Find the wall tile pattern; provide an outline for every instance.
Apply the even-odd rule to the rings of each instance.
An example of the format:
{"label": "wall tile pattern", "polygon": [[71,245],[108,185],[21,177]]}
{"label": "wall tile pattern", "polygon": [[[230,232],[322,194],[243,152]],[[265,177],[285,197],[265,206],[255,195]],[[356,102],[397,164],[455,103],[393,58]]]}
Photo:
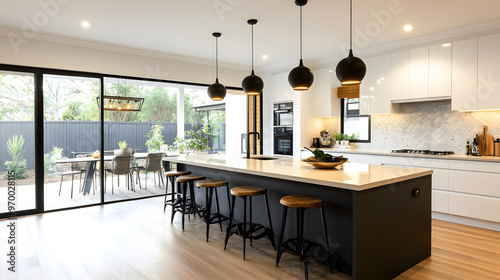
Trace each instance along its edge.
{"label": "wall tile pattern", "polygon": [[[372,116],[372,139],[371,143],[364,143],[356,144],[357,148],[385,150],[400,149],[406,148],[413,149],[424,149],[450,151],[460,154],[465,154],[465,147],[467,139],[472,140],[476,134],[481,134],[483,125],[488,125],[488,134],[492,135],[495,139],[500,137],[500,112],[459,112],[451,111],[451,100],[441,101],[399,104],[399,109],[397,114],[388,115]],[[327,123],[333,128],[331,121],[325,122],[325,128]]]}

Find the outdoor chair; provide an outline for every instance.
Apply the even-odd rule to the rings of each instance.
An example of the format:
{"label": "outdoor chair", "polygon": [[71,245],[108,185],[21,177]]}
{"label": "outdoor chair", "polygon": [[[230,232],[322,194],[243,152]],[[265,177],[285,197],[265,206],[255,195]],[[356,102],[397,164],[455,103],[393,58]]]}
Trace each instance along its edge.
{"label": "outdoor chair", "polygon": [[[63,179],[63,177],[67,175],[71,175],[72,176],[71,183],[71,199],[73,198],[73,194],[74,176],[79,174],[80,176],[79,190],[81,190],[81,187],[82,175],[85,174],[86,168],[86,162],[75,162],[77,163],[63,164],[59,164],[59,168],[61,172],[61,180],[60,182],[59,197],[61,194]],[[69,169],[68,167],[69,164]]]}
{"label": "outdoor chair", "polygon": [[[157,172],[158,174],[159,179],[159,183],[164,184],[162,173],[162,159],[165,154],[161,152],[162,153],[149,153],[146,158],[146,162],[145,166],[134,166],[134,172],[136,172],[136,184],[138,180],[139,181],[139,185],[141,189],[140,171],[145,171],[146,178],[145,189],[147,189],[147,185],[148,179],[147,174],[148,176],[148,172]],[[154,177],[154,183],[156,186],[156,177]]]}
{"label": "outdoor chair", "polygon": [[[132,155],[124,155],[120,156],[116,156],[113,158],[111,168],[105,168],[105,180],[106,182],[107,174],[110,173],[117,176],[118,184],[119,188],[120,181],[119,179],[120,175],[126,175],[127,180],[126,181],[127,189],[130,189],[130,185],[132,185],[132,166],[135,159]],[[112,186],[112,194],[114,194],[114,186],[113,177],[111,178]],[[132,190],[134,190],[133,185]],[[106,193],[106,187],[105,190]]]}

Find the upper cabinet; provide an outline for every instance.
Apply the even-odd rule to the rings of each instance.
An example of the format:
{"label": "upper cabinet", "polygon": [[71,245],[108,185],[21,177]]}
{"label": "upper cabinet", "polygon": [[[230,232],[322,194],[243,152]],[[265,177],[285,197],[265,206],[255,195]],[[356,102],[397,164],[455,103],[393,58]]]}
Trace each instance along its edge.
{"label": "upper cabinet", "polygon": [[459,41],[453,43],[452,65],[452,110],[500,110],[500,78],[500,54],[498,51],[500,48],[500,34],[493,35]]}
{"label": "upper cabinet", "polygon": [[477,42],[477,38],[462,40],[453,43],[452,50],[452,110],[458,110],[477,109],[477,79],[478,61],[477,53],[478,49]]}
{"label": "upper cabinet", "polygon": [[478,87],[477,92],[478,94],[477,99],[478,109],[500,109],[500,38],[500,34],[481,37],[478,40],[478,72],[477,83]]}
{"label": "upper cabinet", "polygon": [[409,51],[410,84],[409,95],[409,99],[422,98],[427,98],[429,95],[429,54],[428,47],[422,47],[424,48],[413,49]]}
{"label": "upper cabinet", "polygon": [[316,117],[336,117],[340,116],[340,99],[337,98],[337,88],[341,86],[333,71],[329,68],[322,68],[313,71],[314,77],[314,81],[310,89],[308,94],[315,100],[314,105],[314,111],[312,115]]}
{"label": "upper cabinet", "polygon": [[271,76],[271,82],[272,86],[270,90],[271,90],[272,94],[271,94],[273,103],[274,102],[286,101],[290,101],[294,99],[294,92],[288,82],[288,72],[284,72],[276,74],[275,74]]}
{"label": "upper cabinet", "polygon": [[452,50],[450,45],[434,45],[429,47],[429,92],[428,96],[432,97],[451,96],[452,72],[451,50]]}
{"label": "upper cabinet", "polygon": [[451,94],[451,64],[451,48],[440,45],[434,45],[432,46],[413,49],[392,54],[391,71],[392,78],[391,81],[391,99],[398,102],[405,101],[432,100],[437,99],[450,98]]}
{"label": "upper cabinet", "polygon": [[360,87],[360,115],[368,115],[387,114],[392,113],[391,98],[391,83],[392,79],[391,74],[391,55],[389,54],[370,58],[365,60],[367,67],[367,73]]}
{"label": "upper cabinet", "polygon": [[403,51],[401,52],[393,53],[391,63],[391,99],[394,100],[408,99],[410,95],[409,91],[410,81],[409,55],[409,51]]}

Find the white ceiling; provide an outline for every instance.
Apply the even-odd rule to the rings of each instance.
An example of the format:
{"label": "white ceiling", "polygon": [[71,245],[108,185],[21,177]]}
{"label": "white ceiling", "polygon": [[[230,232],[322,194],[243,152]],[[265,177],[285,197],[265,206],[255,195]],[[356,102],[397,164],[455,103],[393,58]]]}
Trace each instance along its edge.
{"label": "white ceiling", "polygon": [[[130,0],[1,0],[0,5],[0,28],[22,30],[28,20],[38,28],[37,34],[42,34],[119,46],[211,61],[215,56],[215,41],[211,32],[221,32],[223,36],[219,40],[219,57],[221,62],[237,66],[250,66],[250,26],[245,22],[252,17],[260,21],[255,27],[255,68],[267,69],[273,66],[297,63],[299,54],[299,9],[292,0],[153,0],[146,1]],[[355,55],[369,49],[410,39],[417,40],[421,36],[500,19],[500,0],[354,0],[353,10],[354,30],[372,31],[363,44],[355,43]],[[343,57],[347,52],[339,46],[348,43],[349,0],[312,0],[303,8],[304,40],[303,58],[311,63],[334,57]],[[390,15],[384,23],[377,20],[376,14]],[[90,21],[90,29],[83,29],[79,23],[84,20]],[[405,24],[412,24],[414,28],[411,32],[402,31]],[[260,57],[266,53],[270,59],[264,60]],[[52,3],[44,8],[41,3]]]}

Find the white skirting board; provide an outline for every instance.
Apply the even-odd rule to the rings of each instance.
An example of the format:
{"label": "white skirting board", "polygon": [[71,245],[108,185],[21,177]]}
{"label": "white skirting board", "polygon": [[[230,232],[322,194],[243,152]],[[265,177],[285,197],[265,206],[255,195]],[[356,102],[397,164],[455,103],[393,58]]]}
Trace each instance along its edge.
{"label": "white skirting board", "polygon": [[487,229],[489,230],[500,231],[500,223],[498,223],[487,221],[470,218],[459,216],[441,213],[436,212],[432,212],[432,218],[435,219],[450,222],[466,225],[481,228]]}

